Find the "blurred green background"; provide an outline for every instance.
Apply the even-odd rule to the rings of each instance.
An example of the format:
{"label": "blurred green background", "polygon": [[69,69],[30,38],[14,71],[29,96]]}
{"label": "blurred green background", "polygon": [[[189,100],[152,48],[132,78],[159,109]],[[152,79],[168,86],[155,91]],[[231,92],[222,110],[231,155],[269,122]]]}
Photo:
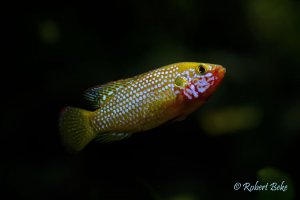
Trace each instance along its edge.
{"label": "blurred green background", "polygon": [[[16,46],[12,45],[16,66],[7,67],[7,73],[2,73],[4,109],[1,122],[3,155],[1,163],[3,188],[12,198],[27,199],[77,198],[86,199],[192,200],[205,199],[299,199],[297,191],[299,184],[299,168],[300,98],[300,2],[291,0],[248,0],[244,1],[170,0],[166,1],[143,1],[101,2],[97,5],[82,4],[65,6],[58,4],[45,5],[38,8],[27,8],[13,9],[11,15],[17,20],[10,24],[14,29],[10,33]],[[227,68],[227,73],[222,84],[208,102],[184,121],[166,125],[135,135],[127,140],[111,144],[92,143],[82,152],[76,155],[69,155],[61,144],[58,129],[58,116],[63,107],[69,105],[86,108],[82,95],[83,91],[91,86],[135,75],[164,65],[184,61],[207,62],[221,64]],[[285,181],[288,186],[287,192],[260,192],[234,191],[235,182],[255,184],[256,181],[279,182]]]}

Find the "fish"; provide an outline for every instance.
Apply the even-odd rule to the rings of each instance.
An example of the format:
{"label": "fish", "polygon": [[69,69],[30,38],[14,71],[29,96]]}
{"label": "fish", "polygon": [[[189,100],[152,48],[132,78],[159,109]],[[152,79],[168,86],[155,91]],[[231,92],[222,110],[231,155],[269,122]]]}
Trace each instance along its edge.
{"label": "fish", "polygon": [[65,107],[61,113],[59,119],[59,129],[63,144],[69,151],[78,152],[84,149],[91,141],[96,140],[102,142],[112,142],[122,140],[131,136],[132,134],[152,129],[170,121],[179,121],[185,119],[188,115],[196,110],[212,95],[223,79],[225,74],[226,70],[222,65],[206,63],[190,62],[181,62],[164,66],[133,77],[110,82],[102,85],[97,85],[86,90],[84,94],[92,109],[88,110],[69,106]]}

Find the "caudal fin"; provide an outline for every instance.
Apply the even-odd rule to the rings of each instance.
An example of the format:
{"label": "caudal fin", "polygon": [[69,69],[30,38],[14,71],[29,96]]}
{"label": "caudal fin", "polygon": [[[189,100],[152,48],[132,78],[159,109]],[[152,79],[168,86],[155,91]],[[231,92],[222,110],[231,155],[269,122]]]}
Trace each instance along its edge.
{"label": "caudal fin", "polygon": [[66,107],[62,112],[60,116],[59,124],[60,132],[62,139],[67,149],[73,152],[77,152],[81,150],[91,141],[96,137],[96,134],[92,127],[90,123],[90,119],[92,112],[77,108],[70,107]]}

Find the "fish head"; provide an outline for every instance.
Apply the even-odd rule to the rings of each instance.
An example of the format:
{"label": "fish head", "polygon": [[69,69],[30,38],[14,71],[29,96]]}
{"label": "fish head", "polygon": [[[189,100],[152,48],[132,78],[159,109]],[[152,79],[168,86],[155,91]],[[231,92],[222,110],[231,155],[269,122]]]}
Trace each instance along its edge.
{"label": "fish head", "polygon": [[174,91],[177,96],[181,96],[188,100],[192,100],[199,99],[204,100],[208,98],[213,93],[224,77],[226,70],[223,66],[215,64],[203,63],[183,63],[178,65],[178,72],[175,78],[175,84]]}

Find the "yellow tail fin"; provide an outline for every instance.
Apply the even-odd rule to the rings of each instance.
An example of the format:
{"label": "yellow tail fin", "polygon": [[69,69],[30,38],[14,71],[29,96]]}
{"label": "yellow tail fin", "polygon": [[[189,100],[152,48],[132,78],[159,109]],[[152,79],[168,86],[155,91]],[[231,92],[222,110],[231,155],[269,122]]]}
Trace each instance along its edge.
{"label": "yellow tail fin", "polygon": [[92,127],[90,123],[90,117],[92,113],[92,112],[85,110],[77,108],[70,107],[66,107],[62,112],[60,116],[60,131],[62,139],[67,149],[73,152],[77,152],[81,150],[91,141],[96,137],[96,134]]}

